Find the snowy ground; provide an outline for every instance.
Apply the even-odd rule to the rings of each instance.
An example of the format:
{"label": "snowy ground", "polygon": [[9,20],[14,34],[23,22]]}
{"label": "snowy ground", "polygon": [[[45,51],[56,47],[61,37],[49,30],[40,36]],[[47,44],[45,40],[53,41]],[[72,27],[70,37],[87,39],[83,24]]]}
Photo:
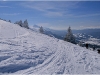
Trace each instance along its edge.
{"label": "snowy ground", "polygon": [[48,35],[41,34],[37,32],[32,31],[28,29],[26,29],[16,25],[3,21],[0,20],[0,74],[6,73],[15,74],[100,74],[100,54],[99,54],[96,52],[89,50],[86,49],[70,43],[66,42],[62,40],[59,40],[55,38],[47,36]]}

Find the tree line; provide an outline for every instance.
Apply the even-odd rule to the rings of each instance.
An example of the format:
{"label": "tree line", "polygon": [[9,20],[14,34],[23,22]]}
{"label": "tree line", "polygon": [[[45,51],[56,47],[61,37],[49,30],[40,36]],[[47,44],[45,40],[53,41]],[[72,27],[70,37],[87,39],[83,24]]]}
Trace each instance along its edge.
{"label": "tree line", "polygon": [[[13,24],[17,24],[22,27],[29,29],[29,27],[27,19],[23,22],[21,21],[23,20],[17,21]],[[0,20],[7,21],[5,22],[10,22],[11,24],[11,20],[8,20],[8,21],[4,19],[0,18]]]}
{"label": "tree line", "polygon": [[22,27],[29,29],[29,27],[27,19],[23,22],[22,21],[22,20],[16,22],[13,24],[17,24]]}
{"label": "tree line", "polygon": [[8,20],[8,21],[4,19],[0,18],[0,20],[6,21],[11,23],[11,20]]}

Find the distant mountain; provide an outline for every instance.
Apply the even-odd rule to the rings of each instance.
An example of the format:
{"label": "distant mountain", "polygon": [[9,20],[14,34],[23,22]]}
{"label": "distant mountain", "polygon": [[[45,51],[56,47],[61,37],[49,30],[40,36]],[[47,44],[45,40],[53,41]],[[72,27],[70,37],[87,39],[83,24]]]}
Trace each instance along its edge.
{"label": "distant mountain", "polygon": [[33,27],[39,28],[41,27],[37,25],[33,25]]}
{"label": "distant mountain", "polygon": [[[83,30],[72,30],[73,33],[76,38],[76,43],[78,43],[82,42],[82,43],[84,47],[86,42],[87,43],[89,44],[89,47],[93,48],[94,45],[96,48],[100,48],[100,43],[99,45],[100,41],[100,29],[85,29]],[[45,28],[47,29],[47,34],[50,34],[52,33],[53,36],[59,39],[62,39],[63,40],[67,33],[67,30],[57,30],[49,29]],[[48,33],[48,32],[49,32],[50,33]],[[90,40],[91,39],[93,40]],[[94,41],[94,39],[95,39],[95,40]],[[97,42],[97,40],[98,40],[98,41]]]}
{"label": "distant mountain", "polygon": [[[86,29],[82,30],[72,30],[72,31],[75,36],[76,34],[78,38],[79,37],[82,38],[80,37],[84,38],[88,38],[92,37],[100,39],[100,29]],[[63,37],[67,34],[67,30],[56,30],[50,29],[48,30],[55,34],[60,36]]]}
{"label": "distant mountain", "polygon": [[[83,42],[86,43],[84,42],[89,41],[90,44],[90,40],[91,38],[100,39],[100,29],[85,29],[83,30],[72,30],[73,33],[76,38],[76,42],[79,43],[79,42]],[[67,33],[67,30],[56,30],[44,27],[43,26],[45,33],[44,31],[45,34],[50,36],[53,37],[60,39],[62,39],[63,40]],[[41,26],[35,25],[34,25],[32,29],[33,29],[33,30],[38,32],[40,27]],[[98,45],[100,44],[98,44],[100,42],[99,40],[98,43],[96,42],[93,40],[91,40],[91,44],[96,44]],[[93,43],[93,42],[94,42],[95,43]]]}
{"label": "distant mountain", "polygon": [[94,36],[92,37],[100,39],[100,29],[85,29],[83,30],[73,30],[74,35],[75,34],[80,33],[84,34],[83,33],[87,35]]}
{"label": "distant mountain", "polygon": [[[82,38],[88,38],[92,37],[100,39],[100,29],[84,29],[82,30],[72,30],[72,31],[75,36],[79,38],[79,37]],[[50,34],[60,36],[62,40],[64,38],[67,33],[67,30],[56,30],[48,28],[43,27],[45,28],[44,29],[46,33],[46,34]],[[41,26],[35,25],[34,24],[33,29],[38,30],[40,27]],[[57,37],[56,36],[56,38],[57,38]]]}

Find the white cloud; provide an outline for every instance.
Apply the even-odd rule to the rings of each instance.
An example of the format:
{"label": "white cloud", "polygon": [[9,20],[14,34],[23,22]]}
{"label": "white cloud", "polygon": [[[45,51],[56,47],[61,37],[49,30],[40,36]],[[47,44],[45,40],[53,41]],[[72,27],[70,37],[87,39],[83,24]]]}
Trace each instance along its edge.
{"label": "white cloud", "polygon": [[8,0],[4,0],[2,1],[6,1]]}
{"label": "white cloud", "polygon": [[100,26],[94,26],[96,25],[92,26],[94,25],[90,26],[79,26],[78,30],[79,29],[96,29],[100,28]]}
{"label": "white cloud", "polygon": [[55,1],[57,2],[53,1],[55,2],[51,1],[52,2],[48,1],[46,1],[40,2],[42,1],[37,2],[34,1],[30,2],[25,2],[20,4],[22,5],[29,8],[34,9],[39,11],[44,12],[44,15],[50,17],[68,17],[69,18],[78,17],[76,18],[80,17],[78,18],[83,17],[97,16],[100,16],[100,13],[96,13],[92,14],[91,13],[78,15],[74,14],[70,14],[73,12],[70,12],[70,9],[73,8],[78,8],[79,7],[78,3],[80,2],[76,1],[76,2],[71,1],[73,2],[67,1],[63,2],[65,1]]}
{"label": "white cloud", "polygon": [[78,18],[83,17],[87,17],[96,16],[100,16],[100,13],[96,13],[92,14],[88,14],[75,16],[74,15],[71,17],[80,17]]}
{"label": "white cloud", "polygon": [[41,11],[47,11],[49,9],[53,9],[53,6],[48,5],[48,2],[37,2],[31,1],[33,2],[25,2],[20,4],[22,5],[29,8],[35,9]]}
{"label": "white cloud", "polygon": [[63,16],[63,13],[59,12],[48,12],[44,15],[51,17],[56,17],[54,16],[61,17]]}
{"label": "white cloud", "polygon": [[9,6],[0,6],[0,8],[12,8]]}
{"label": "white cloud", "polygon": [[45,13],[43,15],[51,17],[56,16],[56,17],[60,17],[65,16],[65,13],[67,13],[70,7],[71,8],[76,8],[77,7],[77,3],[79,2],[68,2],[58,1],[54,2],[56,1],[52,2],[54,1],[49,2],[51,1],[36,2],[32,1],[33,2],[27,2],[21,3],[22,6],[33,9],[43,12]]}
{"label": "white cloud", "polygon": [[1,15],[12,16],[20,15],[22,13],[4,13]]}
{"label": "white cloud", "polygon": [[[55,2],[51,1],[52,2],[48,1],[38,1],[40,2],[36,1],[29,1],[31,2],[27,2],[21,3],[21,5],[27,8],[29,8],[33,10],[35,10],[43,13],[40,13],[44,16],[45,15],[47,17],[58,17],[56,18],[60,17],[69,18],[75,18],[73,19],[78,18],[87,17],[96,16],[100,16],[100,13],[96,13],[92,14],[90,13],[86,13],[86,15],[83,11],[83,15],[80,10],[81,15],[78,14],[78,16],[75,11],[75,13],[70,11],[70,9],[74,9],[79,7],[80,4],[78,5],[79,2],[75,1],[77,2],[73,2],[67,1],[69,2],[64,1],[66,2],[62,1],[55,1],[57,2],[53,1]],[[59,30],[67,29],[69,27],[65,26],[68,25],[69,26],[68,22],[66,25],[64,25],[61,23],[63,25],[58,25],[58,24],[54,26],[49,24],[50,23],[40,23],[36,25],[47,27],[54,29]],[[96,28],[100,28],[100,26],[95,26],[93,22],[92,26],[86,26],[89,24],[85,25],[86,23],[85,24],[81,24],[77,23],[78,25],[75,24],[76,26],[72,26],[74,25],[72,22],[71,25],[72,29],[86,29],[93,28],[91,29]],[[79,27],[80,25],[84,25],[86,27]],[[57,20],[59,23],[58,19]],[[89,25],[91,25],[90,23]],[[65,22],[65,19],[64,20]]]}

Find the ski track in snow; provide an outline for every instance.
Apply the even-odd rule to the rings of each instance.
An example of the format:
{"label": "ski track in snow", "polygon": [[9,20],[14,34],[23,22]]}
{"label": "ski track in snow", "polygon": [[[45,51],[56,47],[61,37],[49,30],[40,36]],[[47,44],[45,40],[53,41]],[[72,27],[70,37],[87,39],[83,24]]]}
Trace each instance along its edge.
{"label": "ski track in snow", "polygon": [[[95,52],[88,50],[85,48],[80,47],[76,45],[74,45],[70,43],[51,37],[48,36],[43,34],[23,28],[20,27],[16,25],[6,22],[0,20],[0,71],[1,75],[3,73],[20,74],[100,74],[100,55]],[[10,32],[10,34],[9,36],[7,32]],[[7,30],[4,30],[5,29]]]}

